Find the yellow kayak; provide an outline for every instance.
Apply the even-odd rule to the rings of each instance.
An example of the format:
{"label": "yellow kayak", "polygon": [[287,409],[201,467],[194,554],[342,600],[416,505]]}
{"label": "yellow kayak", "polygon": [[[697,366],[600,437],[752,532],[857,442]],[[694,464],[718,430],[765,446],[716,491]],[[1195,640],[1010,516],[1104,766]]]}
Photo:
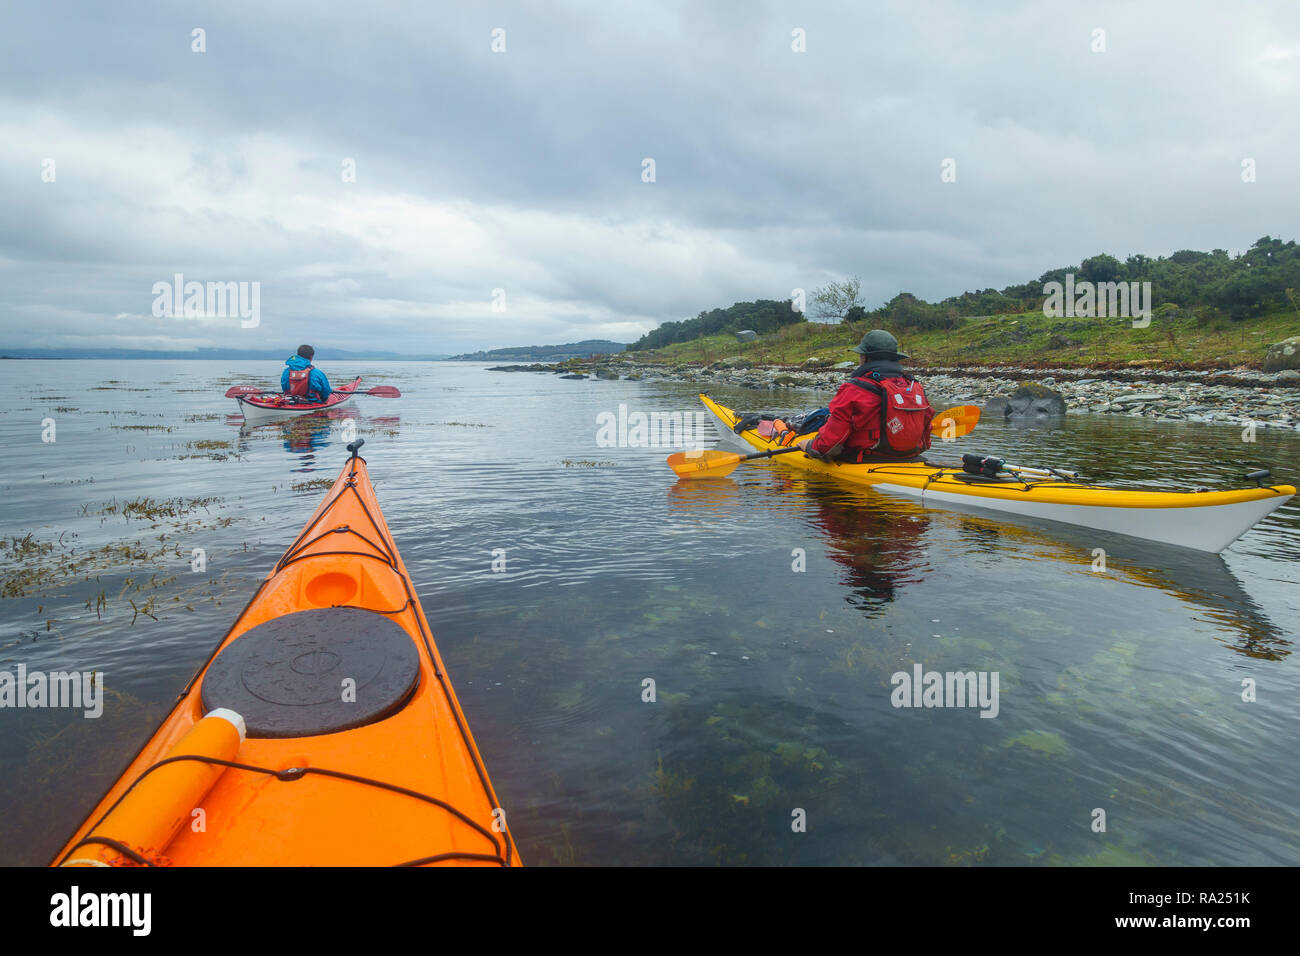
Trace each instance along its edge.
{"label": "yellow kayak", "polygon": [[[1080,526],[1208,552],[1219,552],[1296,494],[1291,485],[1276,485],[1225,491],[1146,491],[1105,488],[1042,472],[1029,477],[971,475],[959,467],[938,465],[927,461],[853,464],[820,461],[797,452],[773,458],[777,463],[873,487],[879,491],[919,499],[924,505],[973,507]],[[740,416],[703,393],[699,396],[721,425],[733,433]],[[781,446],[751,430],[741,430],[738,436],[759,451],[775,450]]]}

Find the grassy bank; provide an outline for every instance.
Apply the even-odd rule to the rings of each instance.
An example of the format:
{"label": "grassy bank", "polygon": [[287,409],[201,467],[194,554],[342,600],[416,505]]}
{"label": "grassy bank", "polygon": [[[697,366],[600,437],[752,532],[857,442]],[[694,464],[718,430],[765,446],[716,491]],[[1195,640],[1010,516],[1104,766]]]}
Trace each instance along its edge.
{"label": "grassy bank", "polygon": [[[1141,363],[1153,366],[1206,368],[1261,367],[1268,345],[1300,333],[1300,313],[1292,309],[1241,321],[1166,313],[1153,316],[1147,328],[1133,328],[1131,320],[1111,318],[1047,318],[1041,312],[966,318],[956,330],[912,332],[892,329],[915,367],[991,365],[1015,365],[1033,367],[1103,367]],[[711,362],[736,356],[756,364],[799,364],[812,357],[835,363],[853,358],[847,352],[872,327],[866,323],[828,325],[810,322],[787,326],[744,344],[728,333],[659,348],[655,353],[625,353],[629,360],[660,363]]]}

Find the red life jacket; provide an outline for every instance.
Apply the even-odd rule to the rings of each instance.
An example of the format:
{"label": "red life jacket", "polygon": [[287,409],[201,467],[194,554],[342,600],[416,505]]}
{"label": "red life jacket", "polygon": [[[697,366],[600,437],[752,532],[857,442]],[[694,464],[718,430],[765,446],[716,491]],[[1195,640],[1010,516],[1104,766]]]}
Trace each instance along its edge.
{"label": "red life jacket", "polygon": [[935,412],[927,401],[922,384],[906,374],[889,376],[871,380],[854,378],[847,380],[857,386],[877,394],[880,398],[881,419],[878,439],[871,450],[885,455],[911,457],[919,455],[931,447],[931,423]]}
{"label": "red life jacket", "polygon": [[291,396],[305,398],[309,397],[310,376],[314,366],[309,365],[306,369],[290,369],[288,377],[288,389],[286,394]]}

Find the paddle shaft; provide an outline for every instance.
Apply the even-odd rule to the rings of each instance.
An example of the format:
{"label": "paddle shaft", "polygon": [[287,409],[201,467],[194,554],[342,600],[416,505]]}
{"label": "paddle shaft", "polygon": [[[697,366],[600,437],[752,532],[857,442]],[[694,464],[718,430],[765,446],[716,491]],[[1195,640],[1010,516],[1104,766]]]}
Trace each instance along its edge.
{"label": "paddle shaft", "polygon": [[[724,477],[743,463],[806,450],[804,446],[809,443],[805,441],[787,447],[765,450],[743,455],[738,453],[730,454],[714,451],[679,452],[669,456],[667,463],[681,479]],[[971,406],[959,406],[939,413],[932,428],[932,432],[942,423],[952,426],[959,435],[965,435],[973,428],[979,417],[979,410]]]}
{"label": "paddle shaft", "polygon": [[763,451],[741,456],[737,462],[742,462],[771,457],[778,455],[786,454],[804,450],[798,446],[791,446],[793,447]]}

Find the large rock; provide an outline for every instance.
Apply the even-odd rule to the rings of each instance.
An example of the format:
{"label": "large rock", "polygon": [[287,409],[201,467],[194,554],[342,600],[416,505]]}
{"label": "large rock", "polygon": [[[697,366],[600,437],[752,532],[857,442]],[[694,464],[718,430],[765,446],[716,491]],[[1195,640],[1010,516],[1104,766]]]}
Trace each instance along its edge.
{"label": "large rock", "polygon": [[1060,417],[1066,412],[1053,399],[1012,398],[1008,402],[1004,417],[1008,420],[1025,420]]}
{"label": "large rock", "polygon": [[1007,399],[1003,414],[1007,420],[1024,419],[1036,419],[1061,416],[1066,413],[1066,401],[1061,393],[1045,385],[1029,382],[1021,382]]}
{"label": "large rock", "polygon": [[1007,397],[995,397],[988,400],[984,405],[982,409],[982,414],[986,416],[1005,416],[1009,401]]}
{"label": "large rock", "polygon": [[1300,336],[1293,336],[1269,346],[1264,362],[1264,370],[1268,372],[1280,371],[1290,369],[1300,369]]}
{"label": "large rock", "polygon": [[755,330],[743,330],[735,333],[737,340],[743,342],[748,342],[755,341],[758,336]]}

